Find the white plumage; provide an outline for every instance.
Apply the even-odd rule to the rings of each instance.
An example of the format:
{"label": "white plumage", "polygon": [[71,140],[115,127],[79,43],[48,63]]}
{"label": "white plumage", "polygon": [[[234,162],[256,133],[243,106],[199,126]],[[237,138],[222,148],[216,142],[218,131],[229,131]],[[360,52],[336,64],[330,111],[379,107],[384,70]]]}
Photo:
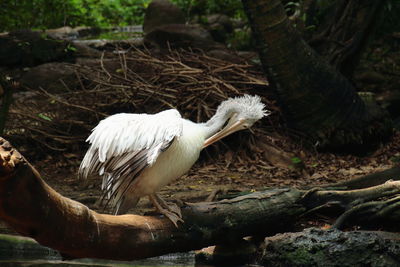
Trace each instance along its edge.
{"label": "white plumage", "polygon": [[[177,226],[177,221],[182,221],[179,209],[164,202],[156,193],[159,189],[187,172],[198,158],[201,149],[231,133],[249,127],[256,121],[269,114],[264,109],[259,97],[246,95],[242,97],[231,98],[221,103],[215,115],[206,123],[195,123],[182,118],[178,111],[174,109],[163,111],[156,114],[115,114],[101,121],[93,130],[87,141],[91,144],[80,166],[79,175],[85,178],[94,172],[103,177],[102,189],[104,190],[104,196],[114,207],[116,214],[126,213],[130,207],[134,207],[141,197],[148,196],[159,211],[165,215]],[[222,127],[229,118],[228,124],[221,131]]]}

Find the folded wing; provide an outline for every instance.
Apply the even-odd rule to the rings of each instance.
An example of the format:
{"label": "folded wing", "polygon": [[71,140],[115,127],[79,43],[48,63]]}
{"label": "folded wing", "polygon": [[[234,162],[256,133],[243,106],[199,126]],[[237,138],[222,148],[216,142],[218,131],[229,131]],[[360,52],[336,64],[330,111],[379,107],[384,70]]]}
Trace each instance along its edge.
{"label": "folded wing", "polygon": [[172,109],[155,114],[130,114],[122,113],[111,116],[103,120],[93,129],[92,133],[86,141],[91,144],[79,168],[79,177],[86,178],[90,175],[96,173],[103,177],[102,188],[104,191],[103,199],[108,199],[107,203],[112,200],[113,206],[117,208],[121,204],[128,189],[143,170],[155,163],[159,155],[169,147],[175,139],[180,137],[182,133],[182,118],[177,110]]}

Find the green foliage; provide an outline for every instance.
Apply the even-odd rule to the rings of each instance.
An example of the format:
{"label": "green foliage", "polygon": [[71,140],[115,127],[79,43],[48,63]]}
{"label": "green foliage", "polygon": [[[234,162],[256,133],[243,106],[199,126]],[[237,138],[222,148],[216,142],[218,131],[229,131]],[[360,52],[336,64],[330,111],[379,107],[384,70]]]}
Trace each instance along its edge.
{"label": "green foliage", "polygon": [[293,164],[297,164],[302,163],[302,160],[300,158],[296,157],[292,157],[291,160]]}
{"label": "green foliage", "polygon": [[117,40],[124,40],[140,36],[140,34],[129,32],[114,32],[108,31],[110,32],[104,32],[94,36],[89,36],[88,40],[89,39],[100,39]]}
{"label": "green foliage", "polygon": [[[100,27],[133,25],[142,24],[145,10],[152,0],[16,0],[0,1],[0,32],[25,28],[41,29],[56,28],[64,26],[95,26]],[[225,14],[232,18],[246,19],[240,0],[170,0],[181,8],[186,13],[187,17],[200,16],[217,13]]]}
{"label": "green foliage", "polygon": [[48,121],[52,121],[52,120],[49,116],[42,114],[44,113],[39,113],[38,116],[40,118]]}
{"label": "green foliage", "polygon": [[151,0],[52,0],[19,0],[17,1],[0,1],[0,32],[24,28],[34,28],[38,29],[55,28],[66,26],[71,26],[71,27],[83,25],[90,26],[98,26],[103,27],[113,25],[118,25],[122,26],[127,25],[141,24],[143,21],[144,11]]}
{"label": "green foliage", "polygon": [[188,17],[199,16],[213,14],[217,13],[224,14],[232,18],[239,18],[243,19],[246,18],[243,8],[241,0],[170,0],[174,3],[181,8]]}

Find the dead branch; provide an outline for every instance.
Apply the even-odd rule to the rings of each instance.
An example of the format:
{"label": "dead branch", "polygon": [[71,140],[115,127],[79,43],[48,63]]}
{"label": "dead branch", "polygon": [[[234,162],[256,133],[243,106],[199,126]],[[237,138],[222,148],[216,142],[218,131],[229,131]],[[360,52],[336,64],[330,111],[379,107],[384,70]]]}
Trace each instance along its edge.
{"label": "dead branch", "polygon": [[[196,121],[205,121],[211,116],[221,101],[228,97],[246,93],[251,94],[267,95],[265,88],[268,84],[261,70],[245,62],[238,64],[211,58],[203,54],[186,51],[174,51],[161,55],[153,54],[147,50],[141,50],[134,47],[120,52],[116,47],[117,53],[104,52],[98,60],[84,65],[73,64],[78,82],[75,88],[69,88],[67,84],[60,82],[60,88],[68,88],[63,92],[51,92],[46,88],[40,88],[36,94],[31,97],[29,102],[17,100],[11,114],[9,129],[13,131],[12,138],[17,138],[16,133],[23,133],[22,139],[28,136],[58,150],[71,149],[68,142],[73,136],[81,146],[90,129],[106,116],[120,112],[143,113],[153,113],[172,108],[176,108],[181,112],[183,117]],[[273,103],[267,98],[262,99],[270,108],[275,109]],[[49,120],[31,118],[45,113]],[[85,124],[65,123],[84,120]],[[59,136],[56,140],[53,135]]]}
{"label": "dead branch", "polygon": [[325,188],[346,190],[353,189],[359,189],[379,185],[389,180],[400,180],[400,167],[398,166],[393,167],[393,168],[379,172],[374,173],[363,176],[353,179],[333,184],[325,186]]}
{"label": "dead branch", "polygon": [[0,218],[22,235],[32,237],[41,244],[58,250],[64,255],[73,258],[80,258],[84,257],[131,260],[159,255],[167,253],[197,249],[211,244],[227,242],[249,235],[266,234],[276,231],[277,219],[281,223],[285,221],[291,222],[292,217],[302,213],[303,209],[294,202],[301,196],[300,191],[293,189],[277,189],[223,201],[206,203],[188,204],[181,208],[185,224],[176,229],[169,220],[155,216],[122,215],[116,216],[101,214],[91,210],[82,204],[64,197],[57,193],[44,182],[37,171],[5,140],[1,138],[0,145]]}

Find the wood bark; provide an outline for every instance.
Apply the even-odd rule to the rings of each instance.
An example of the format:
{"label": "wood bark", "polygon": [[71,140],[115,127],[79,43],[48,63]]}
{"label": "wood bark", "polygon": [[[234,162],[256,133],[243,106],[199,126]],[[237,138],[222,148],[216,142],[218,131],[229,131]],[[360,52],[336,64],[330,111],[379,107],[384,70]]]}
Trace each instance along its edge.
{"label": "wood bark", "polygon": [[[392,209],[388,209],[382,218],[392,216],[396,213],[394,208],[397,204],[395,195],[400,193],[400,181],[389,181],[384,184],[359,190],[326,190],[322,189],[300,190],[293,188],[273,189],[217,202],[186,204],[182,207],[182,213],[185,223],[176,228],[169,220],[156,216],[142,216],[130,214],[116,216],[98,213],[77,202],[62,196],[49,187],[41,178],[38,172],[30,165],[26,159],[5,140],[0,139],[0,218],[21,235],[32,237],[41,244],[57,250],[67,258],[100,258],[122,260],[131,260],[155,256],[173,252],[189,251],[215,244],[234,244],[246,236],[255,236],[262,237],[293,229],[300,219],[333,207],[339,212],[327,214],[334,217],[356,210],[359,206],[385,198],[389,199]],[[352,221],[345,218],[343,225],[349,225]],[[358,219],[364,218],[363,213],[359,213]],[[370,217],[370,213],[365,214]]]}
{"label": "wood bark", "polygon": [[7,119],[10,106],[13,100],[12,96],[13,94],[14,89],[18,86],[18,84],[14,82],[8,80],[8,77],[0,72],[0,97],[1,101],[0,114],[0,132],[1,136],[3,134]]}
{"label": "wood bark", "polygon": [[364,52],[369,40],[374,33],[380,19],[386,1],[382,0],[339,0],[336,4],[331,12],[333,16],[326,16],[326,22],[321,25],[321,30],[309,41],[310,45],[316,49],[320,55],[324,56],[329,62],[333,66],[344,75],[351,80],[354,71],[358,64],[362,53]]}
{"label": "wood bark", "polygon": [[243,4],[254,34],[258,42],[258,49],[262,65],[276,95],[279,104],[289,127],[308,137],[314,145],[326,147],[339,147],[353,145],[370,145],[381,141],[383,137],[391,134],[391,123],[382,112],[376,112],[365,104],[355,91],[352,85],[343,75],[338,72],[313,50],[305,42],[291,25],[280,0],[242,0]]}

